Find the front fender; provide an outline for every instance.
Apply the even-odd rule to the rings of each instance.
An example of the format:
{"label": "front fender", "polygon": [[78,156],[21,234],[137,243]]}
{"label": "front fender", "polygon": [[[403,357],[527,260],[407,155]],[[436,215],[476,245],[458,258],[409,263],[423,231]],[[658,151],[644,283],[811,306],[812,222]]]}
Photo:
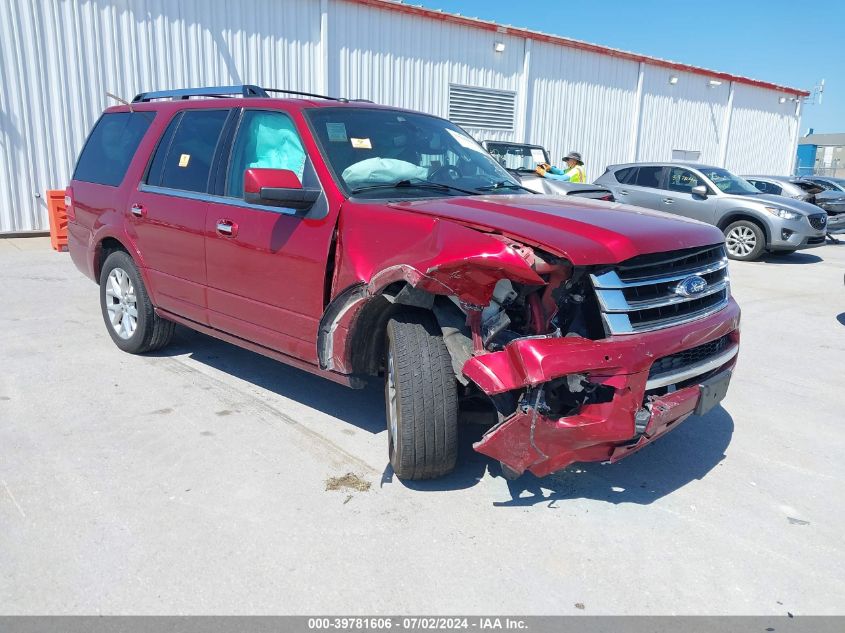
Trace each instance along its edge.
{"label": "front fender", "polygon": [[[398,283],[435,295],[455,296],[467,306],[480,308],[490,302],[496,283],[503,278],[522,284],[541,286],[547,283],[532,269],[533,251],[497,234],[481,232],[440,218],[408,213],[382,206],[349,204],[342,209],[339,225],[336,264],[331,301],[321,320],[318,341],[318,355],[324,368],[349,373],[354,371],[350,343],[355,340],[360,316],[365,313],[364,307],[380,296],[380,309],[387,309],[393,299],[384,300],[384,290]],[[377,320],[368,318],[363,322],[365,327],[377,325]]]}

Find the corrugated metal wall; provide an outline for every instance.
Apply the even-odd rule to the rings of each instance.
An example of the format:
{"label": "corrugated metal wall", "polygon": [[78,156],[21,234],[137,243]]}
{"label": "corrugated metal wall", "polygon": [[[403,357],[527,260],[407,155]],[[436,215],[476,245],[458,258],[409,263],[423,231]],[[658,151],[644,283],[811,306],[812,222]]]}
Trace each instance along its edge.
{"label": "corrugated metal wall", "polygon": [[551,152],[551,159],[557,163],[564,154],[570,151],[578,151],[584,156],[588,179],[593,180],[604,172],[606,165],[626,161],[629,155],[631,139],[630,133],[635,105],[638,76],[638,63],[541,42],[534,45],[531,52],[530,111],[529,142],[545,146]]}
{"label": "corrugated metal wall", "polygon": [[[74,161],[94,120],[107,105],[106,90],[130,99],[138,91],[204,85],[249,83],[357,97],[447,116],[449,83],[516,91],[517,115],[512,132],[468,128],[478,139],[524,140],[545,145],[556,159],[570,149],[584,153],[589,179],[597,177],[609,163],[670,158],[673,149],[700,151],[702,160],[719,164],[724,157],[728,168],[738,172],[788,173],[793,159],[799,121],[795,102],[777,103],[781,93],[734,83],[733,108],[729,108],[731,83],[710,87],[706,77],[549,43],[442,21],[340,0],[4,0],[0,2],[0,232],[42,230],[48,227],[44,190],[65,187]],[[494,42],[504,43],[504,51],[494,52]],[[669,84],[670,75],[678,76],[677,84]]]}
{"label": "corrugated metal wall", "polygon": [[[729,94],[729,81],[717,86],[710,86],[706,77],[696,74],[679,72],[664,68],[646,65],[644,78],[640,136],[637,159],[643,161],[659,161],[672,160],[672,150],[691,150],[700,152],[700,161],[710,164],[719,164],[720,151],[726,107]],[[671,84],[670,77],[677,77],[677,83]]]}
{"label": "corrugated metal wall", "polygon": [[[369,99],[379,103],[419,110],[443,117],[448,116],[448,91],[450,83],[505,90],[517,91],[523,67],[523,39],[462,26],[418,18],[337,0],[329,2],[329,41],[330,93]],[[513,132],[495,132],[474,128],[466,129],[480,139],[514,139]],[[496,41],[505,43],[505,51],[496,54],[493,49]]]}
{"label": "corrugated metal wall", "polygon": [[48,229],[44,190],[64,188],[84,139],[103,108],[116,103],[105,96],[105,91],[130,99],[139,91],[202,85],[250,83],[285,86],[308,91],[319,88],[318,60],[320,41],[320,1],[278,0],[245,0],[241,2],[190,0],[1,0],[0,5],[0,232]]}
{"label": "corrugated metal wall", "polygon": [[782,105],[779,101],[784,95],[750,86],[736,84],[726,163],[727,168],[738,174],[791,174],[796,151],[784,152],[785,147],[795,148],[798,139],[800,121],[796,113],[798,104],[787,99]]}

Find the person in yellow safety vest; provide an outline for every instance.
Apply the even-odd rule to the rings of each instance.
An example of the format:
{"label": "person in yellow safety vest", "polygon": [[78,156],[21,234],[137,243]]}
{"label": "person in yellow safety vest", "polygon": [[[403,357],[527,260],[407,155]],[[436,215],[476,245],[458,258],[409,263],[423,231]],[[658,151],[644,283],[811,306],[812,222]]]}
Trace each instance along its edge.
{"label": "person in yellow safety vest", "polygon": [[540,164],[537,168],[537,173],[541,176],[552,180],[565,181],[576,183],[586,183],[586,174],[583,166],[584,164],[580,153],[572,151],[562,158],[568,167],[565,171],[553,166],[546,164]]}

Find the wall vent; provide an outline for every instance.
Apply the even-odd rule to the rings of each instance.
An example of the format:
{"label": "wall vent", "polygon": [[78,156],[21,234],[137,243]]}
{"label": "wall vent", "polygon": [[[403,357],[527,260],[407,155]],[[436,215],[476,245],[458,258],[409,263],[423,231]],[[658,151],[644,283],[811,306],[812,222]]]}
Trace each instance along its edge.
{"label": "wall vent", "polygon": [[516,93],[512,91],[499,90],[454,84],[449,85],[449,119],[455,124],[465,127],[510,131],[514,129],[514,123],[516,107]]}

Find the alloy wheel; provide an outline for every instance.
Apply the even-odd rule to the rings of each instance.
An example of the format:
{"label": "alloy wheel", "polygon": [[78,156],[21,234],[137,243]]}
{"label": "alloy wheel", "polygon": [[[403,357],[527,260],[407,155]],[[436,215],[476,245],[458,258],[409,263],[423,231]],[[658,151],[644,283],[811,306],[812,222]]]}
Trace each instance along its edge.
{"label": "alloy wheel", "polygon": [[105,292],[106,298],[106,306],[111,326],[119,337],[125,340],[131,338],[137,327],[138,312],[137,307],[137,299],[134,287],[128,273],[121,268],[116,267],[109,273]]}
{"label": "alloy wheel", "polygon": [[757,246],[757,240],[756,236],[752,230],[745,226],[737,226],[730,231],[726,236],[726,245],[729,253],[735,256],[742,257],[748,256]]}

